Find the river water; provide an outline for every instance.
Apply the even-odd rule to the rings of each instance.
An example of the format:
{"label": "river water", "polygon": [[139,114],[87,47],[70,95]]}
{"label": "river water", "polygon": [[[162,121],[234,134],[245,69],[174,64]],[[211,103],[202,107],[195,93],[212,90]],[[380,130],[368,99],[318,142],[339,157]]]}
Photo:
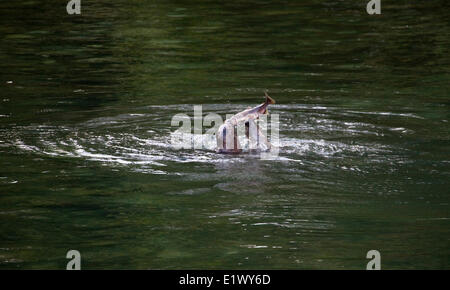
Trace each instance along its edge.
{"label": "river water", "polygon": [[[244,1],[161,1],[82,1],[82,15],[67,15],[64,1],[33,1],[1,1],[0,7],[0,269],[66,269],[66,252],[72,248],[81,252],[82,269],[366,269],[368,250],[379,250],[383,269],[450,269],[450,129],[450,56],[448,1],[382,1],[382,15],[367,15],[364,1]],[[193,105],[202,105],[203,113],[233,114],[262,102],[265,89],[277,102],[269,111],[279,116],[280,154],[272,160],[263,160],[256,154],[222,155],[208,149],[176,149],[171,144],[171,118],[179,112],[193,116]]]}

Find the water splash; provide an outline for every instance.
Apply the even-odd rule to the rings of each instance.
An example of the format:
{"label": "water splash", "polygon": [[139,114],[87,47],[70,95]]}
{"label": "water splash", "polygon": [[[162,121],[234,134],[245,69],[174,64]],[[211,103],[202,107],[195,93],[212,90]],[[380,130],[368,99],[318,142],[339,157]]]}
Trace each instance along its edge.
{"label": "water splash", "polygon": [[[156,174],[177,174],[166,169],[169,162],[186,163],[194,162],[215,164],[226,162],[245,162],[249,159],[258,159],[259,155],[244,154],[235,156],[220,155],[215,152],[215,140],[213,136],[191,134],[188,138],[194,142],[204,142],[206,149],[199,150],[185,149],[176,150],[171,143],[171,135],[177,128],[170,127],[170,117],[181,112],[191,114],[193,106],[188,105],[175,105],[171,106],[153,106],[138,108],[127,114],[111,115],[97,117],[72,126],[65,125],[57,126],[41,125],[17,126],[9,131],[1,131],[3,147],[14,147],[24,151],[55,158],[78,158],[100,163],[106,166],[128,166],[135,171]],[[326,163],[363,157],[370,161],[386,162],[395,153],[390,146],[374,139],[381,134],[407,134],[409,130],[403,127],[387,127],[365,121],[354,120],[356,115],[363,119],[368,112],[351,111],[332,107],[299,105],[276,105],[272,110],[280,115],[280,155],[273,161],[298,164],[308,166],[313,163],[316,168],[323,169],[327,167]],[[212,112],[221,114],[238,112],[247,106],[225,105],[212,104],[203,106],[204,115]],[[412,114],[378,113],[373,111],[374,115],[402,118],[419,117]],[[346,137],[355,135],[371,138],[364,142],[360,141],[356,144]],[[345,165],[339,167],[343,170],[361,171],[357,166]],[[353,115],[349,121],[349,114]]]}

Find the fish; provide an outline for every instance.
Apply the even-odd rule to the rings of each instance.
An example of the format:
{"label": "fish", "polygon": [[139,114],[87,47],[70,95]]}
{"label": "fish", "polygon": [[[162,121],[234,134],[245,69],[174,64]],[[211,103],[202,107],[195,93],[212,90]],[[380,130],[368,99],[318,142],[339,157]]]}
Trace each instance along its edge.
{"label": "fish", "polygon": [[[254,123],[261,115],[269,114],[268,107],[271,104],[276,104],[275,100],[272,98],[265,91],[265,102],[255,107],[247,109],[233,116],[225,121],[219,128],[216,134],[217,148],[219,153],[229,153],[234,154],[243,152],[238,139],[236,126],[241,123],[244,123],[246,127],[246,137],[249,138],[249,131],[250,123],[253,123],[252,128]],[[256,134],[258,142],[261,140],[266,146],[266,147],[270,148],[270,144],[267,139],[258,128]]]}
{"label": "fish", "polygon": [[249,121],[250,120],[254,120],[258,119],[260,115],[268,114],[268,105],[271,104],[276,104],[275,100],[268,95],[266,91],[265,94],[265,102],[253,108],[250,108],[243,111],[233,116],[229,119],[226,120],[225,123],[229,122],[231,125],[235,126],[239,123],[244,122],[244,123]]}

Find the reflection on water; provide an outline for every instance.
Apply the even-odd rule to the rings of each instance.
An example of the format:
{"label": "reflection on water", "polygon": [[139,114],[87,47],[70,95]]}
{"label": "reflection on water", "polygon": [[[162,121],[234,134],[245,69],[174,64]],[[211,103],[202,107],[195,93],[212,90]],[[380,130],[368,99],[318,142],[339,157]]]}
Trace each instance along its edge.
{"label": "reflection on water", "polygon": [[[290,1],[279,3],[255,0],[244,4],[213,1],[185,4],[169,1],[110,1],[83,2],[82,17],[69,16],[55,1],[1,2],[0,89],[0,268],[65,268],[67,249],[80,250],[84,268],[152,268],[173,269],[186,268],[365,269],[367,250],[376,249],[381,251],[383,268],[449,268],[449,161],[448,35],[442,33],[448,26],[443,1],[383,3],[383,14],[378,18],[365,15],[365,4],[352,1]],[[280,155],[273,160],[261,160],[258,154],[222,155],[210,150],[175,150],[171,144],[171,118],[177,113],[193,114],[193,105],[203,104],[203,113],[232,114],[259,103],[265,88],[278,101],[269,111],[280,115]]]}

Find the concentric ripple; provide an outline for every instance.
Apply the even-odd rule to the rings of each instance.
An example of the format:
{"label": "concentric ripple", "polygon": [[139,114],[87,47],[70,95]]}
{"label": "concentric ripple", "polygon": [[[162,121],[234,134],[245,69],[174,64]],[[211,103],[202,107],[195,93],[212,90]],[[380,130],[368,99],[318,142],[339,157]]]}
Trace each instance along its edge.
{"label": "concentric ripple", "polygon": [[[208,134],[188,136],[193,140],[204,142],[206,149],[175,149],[171,142],[171,135],[177,128],[170,125],[171,117],[181,112],[193,117],[193,105],[174,105],[172,106],[155,106],[136,108],[127,114],[111,115],[96,117],[74,125],[42,125],[16,126],[9,130],[1,130],[2,147],[14,148],[53,158],[78,158],[100,163],[106,166],[128,166],[134,170],[157,174],[178,174],[166,168],[168,162],[184,163],[189,162],[211,163],[224,162],[241,162],[249,158],[258,159],[259,155],[242,154],[237,156],[219,155],[212,149],[215,141]],[[277,105],[272,108],[271,113],[280,115],[280,150],[275,162],[284,162],[291,163],[295,166],[301,165],[308,170],[325,170],[334,162],[346,160],[349,165],[340,166],[344,170],[363,171],[360,160],[364,157],[364,163],[369,164],[389,162],[395,159],[403,159],[405,151],[392,149],[389,143],[382,137],[400,138],[404,135],[411,134],[412,130],[370,123],[366,117],[368,113],[331,107],[298,105]],[[248,107],[244,105],[216,105],[203,105],[203,116],[212,113],[217,113],[224,117],[226,113],[235,113]],[[383,112],[373,112],[369,114],[388,118],[421,118],[412,114],[399,114]],[[359,142],[352,141],[357,135]]]}

